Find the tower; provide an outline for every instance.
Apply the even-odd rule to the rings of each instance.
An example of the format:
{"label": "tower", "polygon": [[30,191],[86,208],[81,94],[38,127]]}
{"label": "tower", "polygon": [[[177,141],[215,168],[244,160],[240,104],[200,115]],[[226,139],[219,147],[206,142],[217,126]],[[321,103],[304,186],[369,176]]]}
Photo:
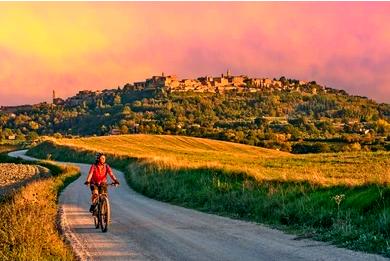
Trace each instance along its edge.
{"label": "tower", "polygon": [[228,69],[227,72],[227,77],[230,77],[230,69]]}
{"label": "tower", "polygon": [[56,98],[55,94],[55,90],[53,90],[53,98],[52,102],[54,105],[55,101],[55,97]]}

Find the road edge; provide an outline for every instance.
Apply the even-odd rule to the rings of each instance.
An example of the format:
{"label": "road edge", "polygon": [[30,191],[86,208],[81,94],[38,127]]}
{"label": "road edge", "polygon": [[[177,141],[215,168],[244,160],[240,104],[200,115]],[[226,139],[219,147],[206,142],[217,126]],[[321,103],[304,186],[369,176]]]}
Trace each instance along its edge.
{"label": "road edge", "polygon": [[57,221],[59,226],[58,227],[60,231],[60,232],[64,237],[66,243],[68,243],[71,247],[75,255],[76,259],[80,261],[87,260],[93,260],[91,256],[86,249],[79,240],[74,234],[71,230],[67,220],[65,211],[62,205],[62,203],[59,203],[59,205],[57,213]]}
{"label": "road edge", "polygon": [[[62,193],[60,193],[58,197],[57,211],[56,216],[56,222],[58,231],[62,235],[65,242],[67,244],[70,246],[76,259],[80,261],[89,260],[93,260],[91,256],[85,248],[71,230],[68,224],[64,208],[60,198]],[[40,159],[35,158],[25,155],[27,150],[18,150],[16,151],[12,151],[7,153],[8,156],[16,158],[19,157],[26,160],[34,161],[38,161]],[[18,152],[24,154],[15,156],[14,154]],[[73,164],[68,164],[71,165]]]}

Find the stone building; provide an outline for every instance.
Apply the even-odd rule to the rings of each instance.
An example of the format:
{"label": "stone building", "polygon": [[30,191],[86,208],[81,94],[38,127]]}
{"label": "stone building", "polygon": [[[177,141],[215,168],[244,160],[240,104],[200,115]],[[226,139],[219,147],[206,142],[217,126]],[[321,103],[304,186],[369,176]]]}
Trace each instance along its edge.
{"label": "stone building", "polygon": [[134,89],[137,90],[141,90],[145,89],[146,85],[146,83],[144,82],[134,82]]}
{"label": "stone building", "polygon": [[223,75],[222,73],[221,77],[214,77],[212,83],[211,82],[212,86],[218,87],[221,86],[227,86],[229,83],[228,79],[223,76]]}
{"label": "stone building", "polygon": [[180,83],[179,82],[176,76],[165,76],[165,75],[163,72],[161,76],[153,76],[145,81],[145,91],[152,90],[156,90],[166,88],[174,88],[178,87]]}

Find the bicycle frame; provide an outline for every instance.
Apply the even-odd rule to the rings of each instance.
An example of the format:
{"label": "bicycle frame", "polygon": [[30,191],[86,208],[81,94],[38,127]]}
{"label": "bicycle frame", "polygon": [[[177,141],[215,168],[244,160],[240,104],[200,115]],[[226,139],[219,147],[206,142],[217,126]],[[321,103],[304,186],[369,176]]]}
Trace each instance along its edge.
{"label": "bicycle frame", "polygon": [[[110,216],[111,214],[109,201],[108,197],[108,193],[100,193],[98,194],[97,203],[97,211],[96,216],[94,212],[93,216],[95,227],[96,228],[101,228],[102,232],[107,232],[108,228],[108,225],[110,221]],[[113,186],[116,184],[112,183],[110,184],[107,185]]]}

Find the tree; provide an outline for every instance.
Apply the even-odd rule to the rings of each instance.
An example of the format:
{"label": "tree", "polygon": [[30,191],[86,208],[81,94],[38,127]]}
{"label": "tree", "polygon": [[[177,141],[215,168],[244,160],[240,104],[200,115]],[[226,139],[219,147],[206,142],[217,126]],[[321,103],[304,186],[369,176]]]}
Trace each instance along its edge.
{"label": "tree", "polygon": [[129,130],[127,126],[125,125],[121,125],[120,130],[122,134],[128,134]]}
{"label": "tree", "polygon": [[105,125],[101,125],[100,130],[102,134],[105,134],[106,133],[108,129]]}
{"label": "tree", "polygon": [[171,101],[168,101],[166,107],[168,111],[171,111],[173,107],[173,105]]}
{"label": "tree", "polygon": [[105,107],[103,103],[103,100],[99,99],[98,99],[96,103],[96,107],[99,109],[101,109]]}
{"label": "tree", "polygon": [[28,126],[29,124],[30,129],[35,130],[37,130],[39,128],[39,124],[37,122],[33,121],[29,121]]}
{"label": "tree", "polygon": [[377,133],[384,135],[386,135],[390,133],[390,122],[389,124],[386,120],[382,119],[379,119],[376,123],[376,129]]}
{"label": "tree", "polygon": [[279,80],[280,81],[284,84],[288,81],[287,80],[285,76],[281,76]]}
{"label": "tree", "polygon": [[39,137],[39,135],[34,131],[30,131],[27,137],[27,139],[30,141],[34,141],[38,139]]}
{"label": "tree", "polygon": [[114,105],[118,105],[121,104],[121,97],[119,95],[115,95],[114,100]]}
{"label": "tree", "polygon": [[5,137],[6,137],[10,136],[14,134],[12,130],[8,128],[5,128],[3,132]]}
{"label": "tree", "polygon": [[24,135],[20,133],[20,135],[19,133],[16,137],[16,140],[21,141],[25,141],[26,139]]}
{"label": "tree", "polygon": [[360,151],[361,150],[361,146],[360,143],[357,142],[349,145],[351,150],[354,151]]}
{"label": "tree", "polygon": [[132,105],[134,107],[141,107],[142,105],[141,101],[137,100],[133,102]]}
{"label": "tree", "polygon": [[126,107],[125,105],[122,111],[123,116],[124,115],[128,115],[132,113],[131,108],[130,107],[126,105]]}
{"label": "tree", "polygon": [[265,119],[267,118],[261,117],[259,117],[255,119],[254,122],[257,126],[257,127],[261,127],[269,124],[269,120]]}

